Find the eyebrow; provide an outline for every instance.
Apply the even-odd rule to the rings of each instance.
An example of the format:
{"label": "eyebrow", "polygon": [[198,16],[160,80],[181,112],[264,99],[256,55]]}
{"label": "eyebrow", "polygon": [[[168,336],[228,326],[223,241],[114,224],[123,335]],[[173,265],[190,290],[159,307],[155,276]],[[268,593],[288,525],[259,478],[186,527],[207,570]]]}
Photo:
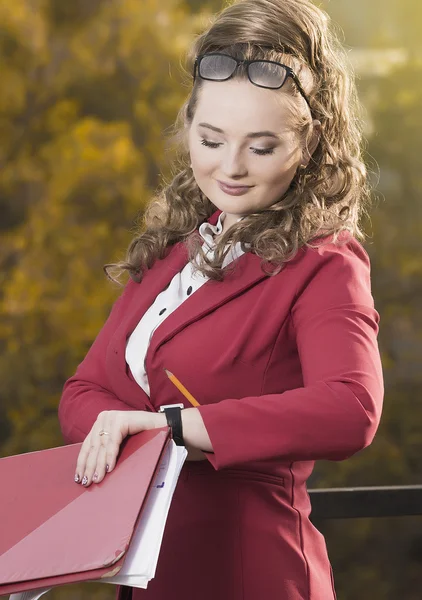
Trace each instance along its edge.
{"label": "eyebrow", "polygon": [[[279,136],[275,133],[271,131],[267,130],[265,131],[255,132],[251,132],[246,135],[247,138],[270,137],[274,138],[278,140]],[[221,129],[207,123],[199,123],[198,126],[208,128],[218,133],[223,133],[225,132]]]}

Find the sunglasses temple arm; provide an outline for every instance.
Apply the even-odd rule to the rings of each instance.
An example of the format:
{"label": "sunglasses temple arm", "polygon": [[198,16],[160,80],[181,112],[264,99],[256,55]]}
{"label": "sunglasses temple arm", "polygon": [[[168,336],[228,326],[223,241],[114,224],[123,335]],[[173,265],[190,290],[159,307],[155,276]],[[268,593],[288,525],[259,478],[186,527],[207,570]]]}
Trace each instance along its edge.
{"label": "sunglasses temple arm", "polygon": [[292,77],[300,93],[306,102],[310,110],[310,111],[312,115],[312,108],[309,100],[306,93],[303,88],[297,76],[293,74],[292,73]]}
{"label": "sunglasses temple arm", "polygon": [[310,110],[312,116],[312,108],[309,99],[308,100],[306,93],[302,90],[304,89],[299,89],[300,92],[302,96],[306,102]]}

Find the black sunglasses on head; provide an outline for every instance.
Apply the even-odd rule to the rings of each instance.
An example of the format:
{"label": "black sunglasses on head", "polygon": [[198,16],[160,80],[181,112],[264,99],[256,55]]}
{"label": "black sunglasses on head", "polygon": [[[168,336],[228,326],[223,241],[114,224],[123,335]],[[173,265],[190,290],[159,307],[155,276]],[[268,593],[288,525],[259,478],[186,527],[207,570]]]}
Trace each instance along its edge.
{"label": "black sunglasses on head", "polygon": [[244,64],[247,69],[248,78],[251,83],[259,87],[274,89],[280,89],[285,83],[289,77],[292,78],[300,93],[307,103],[312,115],[312,110],[310,102],[297,76],[291,68],[283,64],[274,61],[264,60],[239,60],[227,54],[216,52],[198,55],[195,60],[193,74],[193,82],[198,74],[202,79],[214,81],[224,81],[230,79],[235,73],[240,64]]}

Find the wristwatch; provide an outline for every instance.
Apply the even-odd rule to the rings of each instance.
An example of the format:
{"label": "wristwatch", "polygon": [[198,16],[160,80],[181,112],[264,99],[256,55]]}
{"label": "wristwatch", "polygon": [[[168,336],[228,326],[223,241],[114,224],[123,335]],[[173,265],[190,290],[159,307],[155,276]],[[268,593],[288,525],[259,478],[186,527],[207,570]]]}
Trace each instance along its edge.
{"label": "wristwatch", "polygon": [[167,422],[172,432],[172,438],[177,446],[185,446],[183,435],[181,412],[185,405],[181,404],[169,404],[167,405],[161,405],[159,408],[159,412],[164,412],[166,416]]}

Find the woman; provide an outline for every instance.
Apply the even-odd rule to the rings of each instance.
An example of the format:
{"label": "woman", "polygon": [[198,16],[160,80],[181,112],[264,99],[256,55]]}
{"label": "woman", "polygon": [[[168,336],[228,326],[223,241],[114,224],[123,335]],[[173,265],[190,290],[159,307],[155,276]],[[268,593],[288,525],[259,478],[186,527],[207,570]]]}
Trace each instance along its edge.
{"label": "woman", "polygon": [[[158,411],[161,405],[184,403],[180,416],[188,454],[171,505],[156,573],[147,590],[120,588],[118,597],[151,600],[327,600],[335,598],[333,577],[324,539],[309,520],[311,506],[305,483],[317,459],[344,460],[372,443],[380,420],[383,395],[383,380],[377,338],[379,319],[371,296],[369,259],[360,242],[359,220],[368,198],[355,87],[341,48],[329,28],[328,17],[308,0],[241,0],[227,7],[193,45],[190,60],[194,77],[193,89],[179,114],[180,166],[172,181],[148,206],[144,216],[145,229],[130,244],[126,261],[116,265],[131,276],[88,354],[65,385],[58,413],[66,441],[83,443],[76,467],[76,482],[89,486],[111,476],[122,439],[141,430],[166,426],[166,415]],[[164,368],[174,373],[201,404],[193,409],[167,377]]]}

